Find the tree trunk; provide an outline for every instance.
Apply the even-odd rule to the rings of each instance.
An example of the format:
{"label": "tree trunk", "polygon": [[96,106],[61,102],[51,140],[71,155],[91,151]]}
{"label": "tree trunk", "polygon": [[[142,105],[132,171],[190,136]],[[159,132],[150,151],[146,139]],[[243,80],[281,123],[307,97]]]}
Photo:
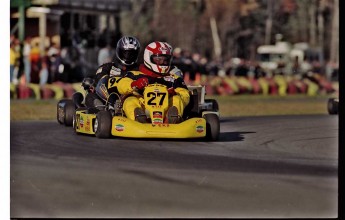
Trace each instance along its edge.
{"label": "tree trunk", "polygon": [[316,44],[316,31],[317,33],[315,22],[316,20],[315,15],[316,11],[316,7],[314,3],[312,5],[311,3],[308,10],[309,14],[309,42],[311,46],[315,46]]}
{"label": "tree trunk", "polygon": [[330,57],[330,61],[335,63],[338,64],[339,62],[339,2],[338,0],[334,0],[333,11],[332,21],[331,36],[331,40]]}
{"label": "tree trunk", "polygon": [[272,0],[268,0],[267,5],[267,16],[265,30],[265,43],[266,45],[271,44],[271,39],[272,23],[272,16],[273,4]]}
{"label": "tree trunk", "polygon": [[220,39],[217,28],[217,24],[215,19],[214,17],[210,17],[210,23],[212,34],[212,36],[214,44],[214,50],[216,59],[219,60],[221,57],[222,50],[221,45]]}
{"label": "tree trunk", "polygon": [[323,50],[324,42],[324,20],[322,12],[323,12],[323,8],[319,8],[318,13],[318,19],[317,17],[318,23],[318,43],[321,49],[322,50]]}
{"label": "tree trunk", "polygon": [[162,0],[155,0],[154,3],[154,10],[152,26],[152,31],[153,29],[155,33],[160,32],[158,31],[159,27],[160,11]]}

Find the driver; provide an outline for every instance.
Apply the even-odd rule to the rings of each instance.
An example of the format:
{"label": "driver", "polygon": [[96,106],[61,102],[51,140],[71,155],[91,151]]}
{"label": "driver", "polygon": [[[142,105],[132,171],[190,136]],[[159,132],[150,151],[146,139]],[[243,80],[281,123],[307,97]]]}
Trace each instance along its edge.
{"label": "driver", "polygon": [[[120,94],[125,95],[130,94],[135,90],[142,92],[147,85],[153,83],[159,83],[167,86],[169,94],[169,104],[170,106],[167,112],[168,123],[174,124],[182,122],[182,118],[184,109],[188,104],[190,100],[189,91],[182,77],[181,71],[177,68],[171,66],[172,56],[172,48],[170,44],[163,42],[155,41],[146,46],[144,53],[144,64],[139,65],[139,71],[130,71],[122,78],[118,82],[118,90]],[[130,96],[123,102],[123,109],[127,117],[133,120],[136,120],[140,122],[145,123],[147,119],[143,106],[142,101],[138,98],[134,96]]]}
{"label": "driver", "polygon": [[88,107],[94,107],[98,105],[103,105],[103,102],[99,99],[102,99],[104,102],[108,100],[109,94],[114,93],[118,94],[117,87],[117,82],[120,77],[125,75],[126,72],[132,70],[138,70],[138,65],[137,63],[140,50],[140,43],[136,37],[130,36],[123,36],[117,43],[115,54],[115,58],[113,62],[105,63],[98,67],[95,75],[91,78],[85,78],[82,83],[82,85],[87,92],[88,92],[85,98],[85,105]]}

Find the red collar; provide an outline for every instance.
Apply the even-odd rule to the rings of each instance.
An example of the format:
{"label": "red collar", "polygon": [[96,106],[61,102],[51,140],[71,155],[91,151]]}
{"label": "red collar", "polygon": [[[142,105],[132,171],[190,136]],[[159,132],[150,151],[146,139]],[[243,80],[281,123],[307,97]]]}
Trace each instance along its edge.
{"label": "red collar", "polygon": [[162,76],[148,69],[144,64],[140,64],[139,69],[140,72],[144,73],[144,74],[155,78],[160,77]]}

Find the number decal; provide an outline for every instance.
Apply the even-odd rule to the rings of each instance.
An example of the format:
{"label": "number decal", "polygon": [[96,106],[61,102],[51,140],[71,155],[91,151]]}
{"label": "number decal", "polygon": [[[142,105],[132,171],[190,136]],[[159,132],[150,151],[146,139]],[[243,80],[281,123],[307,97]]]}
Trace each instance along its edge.
{"label": "number decal", "polygon": [[160,100],[159,105],[163,105],[164,100],[166,95],[166,93],[157,93],[158,98],[160,96],[162,96]]}
{"label": "number decal", "polygon": [[[152,92],[148,92],[150,93],[147,93],[147,97],[151,98],[148,101],[148,105],[161,105],[163,104],[166,94],[167,93],[160,93],[158,92],[156,96],[156,93]],[[160,96],[159,104],[156,103],[155,100],[157,98],[159,98]]]}
{"label": "number decal", "polygon": [[108,89],[109,89],[116,86],[117,82],[116,84],[116,78],[114,77],[110,78],[109,77],[108,85]]}
{"label": "number decal", "polygon": [[148,100],[148,105],[155,105],[157,104],[153,102],[156,97],[156,94],[152,92],[148,92],[150,93],[147,93],[147,97],[151,98]]}

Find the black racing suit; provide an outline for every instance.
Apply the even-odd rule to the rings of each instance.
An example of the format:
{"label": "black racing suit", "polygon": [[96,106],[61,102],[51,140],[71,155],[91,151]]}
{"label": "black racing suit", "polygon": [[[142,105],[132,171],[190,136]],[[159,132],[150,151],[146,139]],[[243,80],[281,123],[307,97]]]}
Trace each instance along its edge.
{"label": "black racing suit", "polygon": [[117,87],[117,81],[129,71],[138,69],[138,66],[136,64],[131,66],[126,66],[118,62],[114,61],[114,62],[105,63],[98,67],[96,73],[93,77],[94,81],[93,85],[95,88],[94,92],[89,90],[85,98],[85,105],[88,107],[96,107],[97,105],[101,105],[108,101],[114,103],[118,95],[112,96],[110,100],[109,95],[113,93],[118,94]]}

